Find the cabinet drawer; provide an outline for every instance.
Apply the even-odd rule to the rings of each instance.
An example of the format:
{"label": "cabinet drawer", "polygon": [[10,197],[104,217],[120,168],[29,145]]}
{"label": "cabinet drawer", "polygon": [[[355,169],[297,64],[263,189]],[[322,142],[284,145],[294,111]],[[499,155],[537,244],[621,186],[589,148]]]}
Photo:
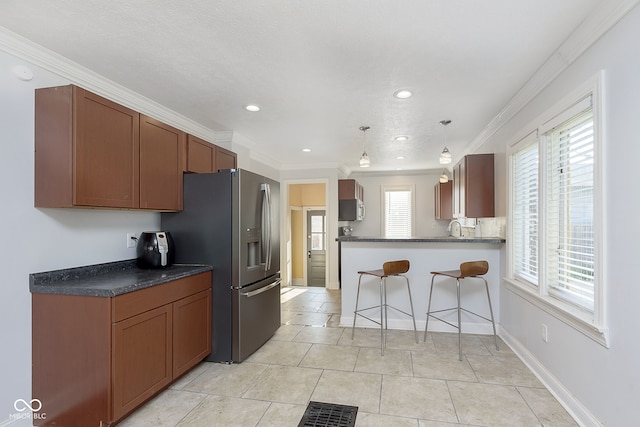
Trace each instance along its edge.
{"label": "cabinet drawer", "polygon": [[117,322],[152,309],[165,305],[194,294],[211,288],[212,277],[211,272],[207,272],[174,281],[118,296],[113,298],[112,313],[113,322]]}

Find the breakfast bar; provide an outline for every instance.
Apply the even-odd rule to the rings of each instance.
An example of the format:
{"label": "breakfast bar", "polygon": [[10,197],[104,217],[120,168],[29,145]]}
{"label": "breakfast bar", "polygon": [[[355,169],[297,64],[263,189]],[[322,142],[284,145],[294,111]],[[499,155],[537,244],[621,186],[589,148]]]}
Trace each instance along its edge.
{"label": "breakfast bar", "polygon": [[[504,238],[482,238],[432,237],[393,238],[344,236],[337,239],[341,247],[341,269],[342,307],[341,326],[352,327],[358,280],[358,271],[380,269],[385,261],[406,259],[410,261],[410,270],[405,274],[409,279],[418,330],[424,330],[432,270],[456,270],[464,261],[486,260],[489,264],[489,270],[485,277],[488,282],[497,323],[499,323],[499,310],[494,309],[500,305],[499,284],[504,271]],[[486,294],[483,284],[478,280],[476,285],[463,286],[461,292],[463,306],[478,313],[488,313]],[[434,309],[456,307],[455,279],[437,278],[434,293]],[[387,303],[409,313],[410,308],[403,280],[391,277],[387,283]],[[360,303],[363,308],[379,304],[379,283],[376,277],[366,276],[362,280]],[[464,333],[493,334],[489,323],[463,313],[462,324]],[[413,326],[410,317],[388,310],[388,328],[412,330]],[[454,329],[442,322],[430,320],[429,330],[450,332]],[[380,327],[365,319],[358,317],[356,325],[360,327]],[[455,313],[443,315],[444,319],[454,321]],[[451,286],[437,285],[443,280],[452,280]],[[379,311],[370,315],[374,318],[379,317]]]}

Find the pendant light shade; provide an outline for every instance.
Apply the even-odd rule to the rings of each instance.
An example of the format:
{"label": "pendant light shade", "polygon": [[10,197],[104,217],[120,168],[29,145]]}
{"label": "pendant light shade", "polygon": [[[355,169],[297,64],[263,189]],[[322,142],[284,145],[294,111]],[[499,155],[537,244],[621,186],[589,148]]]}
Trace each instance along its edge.
{"label": "pendant light shade", "polygon": [[363,133],[363,152],[361,157],[359,161],[359,166],[363,168],[371,167],[370,166],[370,161],[369,157],[366,152],[366,131],[371,128],[368,126],[362,126],[359,128]]}
{"label": "pendant light shade", "polygon": [[447,183],[449,180],[447,173],[446,175],[446,170],[443,170],[442,174],[439,179],[439,182],[442,183]]}
{"label": "pendant light shade", "polygon": [[439,122],[439,123],[444,126],[444,140],[445,146],[439,158],[439,163],[444,165],[445,164],[449,164],[452,162],[452,158],[451,154],[446,146],[447,144],[447,138],[446,129],[447,125],[451,123],[451,120],[443,120]]}

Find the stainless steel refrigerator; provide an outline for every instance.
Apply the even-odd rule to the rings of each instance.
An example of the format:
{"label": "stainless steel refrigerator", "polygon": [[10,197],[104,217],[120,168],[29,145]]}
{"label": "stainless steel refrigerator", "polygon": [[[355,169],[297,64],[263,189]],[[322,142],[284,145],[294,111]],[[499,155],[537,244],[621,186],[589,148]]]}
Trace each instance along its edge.
{"label": "stainless steel refrigerator", "polygon": [[212,302],[212,353],[206,360],[221,362],[241,362],[264,344],[280,326],[280,285],[279,214],[279,183],[248,171],[236,169],[207,174],[184,174],[184,210],[177,213],[163,213],[161,217],[162,230],[170,232],[175,243],[175,262],[180,263],[203,263],[213,265]]}

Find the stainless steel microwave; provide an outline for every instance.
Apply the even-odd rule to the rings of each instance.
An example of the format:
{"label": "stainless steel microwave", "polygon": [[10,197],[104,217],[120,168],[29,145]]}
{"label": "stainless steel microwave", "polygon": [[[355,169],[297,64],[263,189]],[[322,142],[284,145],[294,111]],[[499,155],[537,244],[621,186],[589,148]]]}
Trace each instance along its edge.
{"label": "stainless steel microwave", "polygon": [[348,200],[339,200],[339,221],[360,221],[364,219],[366,210],[364,204],[361,200],[357,199],[350,199]]}

